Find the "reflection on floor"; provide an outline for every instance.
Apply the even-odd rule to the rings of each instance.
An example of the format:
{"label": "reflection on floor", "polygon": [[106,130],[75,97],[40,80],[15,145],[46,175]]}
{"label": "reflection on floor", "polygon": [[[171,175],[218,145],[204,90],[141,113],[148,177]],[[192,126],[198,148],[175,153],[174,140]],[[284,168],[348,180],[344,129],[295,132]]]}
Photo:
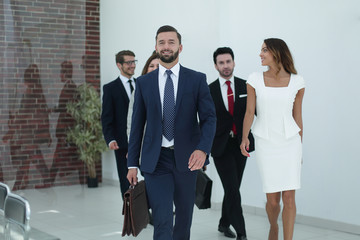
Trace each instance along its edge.
{"label": "reflection on floor", "polygon": [[[103,240],[136,239],[132,237],[121,237],[123,218],[122,213],[122,200],[120,194],[120,190],[118,186],[103,184],[93,190],[81,185],[44,189],[26,190],[16,192],[29,200],[31,208],[31,217],[30,224],[34,227],[61,238],[63,240],[94,240],[105,239]],[[195,206],[191,237],[192,240],[224,240],[229,239],[217,231],[218,220],[220,215],[220,211],[212,209],[204,210],[198,210]],[[306,225],[296,224],[295,228],[294,239],[299,240],[359,240],[360,236],[331,230],[318,228]],[[249,214],[245,214],[246,227],[249,240],[262,240],[267,239],[268,227],[268,222],[266,217]],[[149,224],[148,227],[141,232],[137,239],[142,240],[147,240],[152,239],[153,227]]]}

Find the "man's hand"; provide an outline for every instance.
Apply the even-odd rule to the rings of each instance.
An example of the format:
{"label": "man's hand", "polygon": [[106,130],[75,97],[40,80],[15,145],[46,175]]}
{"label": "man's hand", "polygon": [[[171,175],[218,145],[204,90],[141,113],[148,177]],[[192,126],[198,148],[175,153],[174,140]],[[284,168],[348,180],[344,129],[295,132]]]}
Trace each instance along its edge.
{"label": "man's hand", "polygon": [[188,168],[192,171],[201,169],[204,165],[206,158],[206,153],[200,150],[195,150],[191,155],[189,159]]}
{"label": "man's hand", "polygon": [[109,149],[112,150],[118,150],[119,149],[118,145],[116,141],[113,141],[109,143]]}
{"label": "man's hand", "polygon": [[137,184],[138,180],[137,175],[137,168],[132,168],[128,169],[128,171],[127,178],[130,184],[131,185],[133,186]]}

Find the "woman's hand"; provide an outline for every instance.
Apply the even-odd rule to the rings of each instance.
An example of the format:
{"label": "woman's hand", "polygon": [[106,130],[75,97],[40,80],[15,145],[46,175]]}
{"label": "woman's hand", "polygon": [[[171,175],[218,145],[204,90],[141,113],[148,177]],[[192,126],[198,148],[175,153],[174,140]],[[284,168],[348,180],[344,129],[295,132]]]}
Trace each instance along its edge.
{"label": "woman's hand", "polygon": [[247,157],[250,157],[250,154],[247,152],[249,149],[250,142],[248,138],[244,139],[242,139],[242,141],[240,145],[240,149],[242,154]]}

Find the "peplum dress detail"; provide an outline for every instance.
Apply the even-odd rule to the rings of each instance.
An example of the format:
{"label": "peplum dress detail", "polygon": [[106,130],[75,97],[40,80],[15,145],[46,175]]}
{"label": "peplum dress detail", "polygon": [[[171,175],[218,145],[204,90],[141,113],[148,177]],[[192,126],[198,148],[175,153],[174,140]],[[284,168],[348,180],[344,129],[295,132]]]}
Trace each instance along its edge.
{"label": "peplum dress detail", "polygon": [[246,83],[251,85],[255,90],[256,94],[256,111],[257,113],[255,121],[252,127],[252,132],[255,138],[256,159],[263,185],[263,192],[268,193],[279,192],[287,190],[300,189],[300,181],[302,157],[302,145],[299,133],[301,129],[297,125],[292,115],[293,106],[297,92],[306,86],[301,76],[292,74],[289,83],[288,87],[267,87],[264,82],[263,73],[251,73]]}

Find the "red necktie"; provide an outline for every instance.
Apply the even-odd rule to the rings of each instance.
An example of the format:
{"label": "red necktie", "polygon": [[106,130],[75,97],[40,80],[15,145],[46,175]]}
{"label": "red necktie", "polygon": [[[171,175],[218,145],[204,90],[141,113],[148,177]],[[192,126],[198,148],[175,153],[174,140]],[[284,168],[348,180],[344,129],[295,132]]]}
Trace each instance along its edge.
{"label": "red necktie", "polygon": [[[233,92],[231,88],[231,81],[227,80],[226,83],[228,87],[227,94],[228,102],[228,106],[229,114],[230,112],[231,116],[233,116],[234,108],[234,96]],[[237,134],[236,130],[236,126],[235,125],[233,121],[233,123],[232,130],[235,136]]]}

